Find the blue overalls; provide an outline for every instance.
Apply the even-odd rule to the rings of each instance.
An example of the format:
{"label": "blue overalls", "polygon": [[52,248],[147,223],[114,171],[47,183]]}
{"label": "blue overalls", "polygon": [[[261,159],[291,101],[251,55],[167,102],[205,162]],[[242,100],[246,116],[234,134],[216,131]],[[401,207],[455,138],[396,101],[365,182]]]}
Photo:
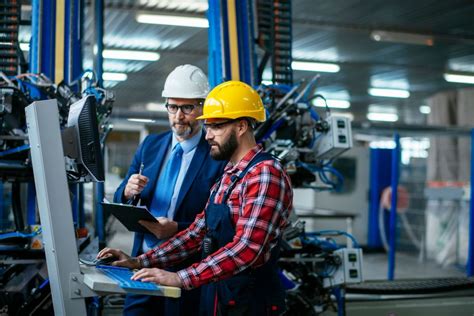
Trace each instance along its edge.
{"label": "blue overalls", "polygon": [[[278,274],[277,260],[279,256],[279,244],[272,251],[270,259],[264,265],[254,269],[249,268],[230,278],[203,286],[201,292],[201,306],[200,315],[206,316],[213,315],[227,316],[240,315],[251,315],[260,316],[281,314],[285,308],[285,293]],[[262,161],[276,159],[268,153],[258,153],[239,176],[234,176],[220,204],[214,203],[217,190],[211,193],[210,201],[205,213],[207,232],[203,242],[203,259],[233,240],[235,233],[235,228],[232,222],[230,209],[226,202],[237,182],[241,180],[252,166]]]}

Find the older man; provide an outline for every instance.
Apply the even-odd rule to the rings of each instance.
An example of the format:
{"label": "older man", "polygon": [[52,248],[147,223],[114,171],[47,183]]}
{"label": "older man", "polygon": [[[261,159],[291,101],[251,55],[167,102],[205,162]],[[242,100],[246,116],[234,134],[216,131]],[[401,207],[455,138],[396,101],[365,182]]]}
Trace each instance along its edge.
{"label": "older man", "polygon": [[[158,220],[157,224],[148,224],[147,229],[154,234],[135,233],[132,255],[137,256],[146,252],[175,234],[187,228],[205,205],[211,188],[218,176],[222,174],[224,163],[215,161],[209,157],[210,146],[206,142],[201,123],[196,118],[202,114],[202,105],[209,91],[208,79],[202,70],[192,65],[181,65],[172,71],[166,80],[162,94],[166,99],[166,105],[171,131],[146,137],[136,152],[132,163],[124,180],[117,190],[114,197],[114,202],[133,203],[140,201],[141,205],[146,205]],[[127,295],[124,311],[125,315],[165,314],[176,315],[176,311],[166,307],[167,301],[160,297],[140,295]],[[199,291],[184,292],[180,304],[181,315],[191,315],[199,304]],[[172,270],[176,271],[198,260],[200,256],[193,256],[181,265],[172,266]]]}

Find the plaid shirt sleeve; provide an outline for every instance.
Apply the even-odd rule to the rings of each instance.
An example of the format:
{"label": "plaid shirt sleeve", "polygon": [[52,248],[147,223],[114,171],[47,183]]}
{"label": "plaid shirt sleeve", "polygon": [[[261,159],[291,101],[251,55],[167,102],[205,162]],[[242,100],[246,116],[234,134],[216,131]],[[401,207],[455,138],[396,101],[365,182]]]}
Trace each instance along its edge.
{"label": "plaid shirt sleeve", "polygon": [[185,289],[191,289],[212,282],[227,278],[249,267],[257,267],[265,263],[270,257],[270,251],[276,245],[282,230],[286,225],[292,202],[292,191],[289,179],[279,163],[272,161],[265,161],[254,166],[244,178],[239,195],[239,213],[235,225],[236,233],[234,240],[201,261],[192,265],[188,268],[177,272]]}
{"label": "plaid shirt sleeve", "polygon": [[201,212],[195,219],[193,223],[186,229],[182,231],[159,246],[152,249],[138,257],[142,267],[155,267],[164,268],[180,262],[184,260],[193,254],[200,250],[202,240],[205,234],[205,227],[204,212]]}

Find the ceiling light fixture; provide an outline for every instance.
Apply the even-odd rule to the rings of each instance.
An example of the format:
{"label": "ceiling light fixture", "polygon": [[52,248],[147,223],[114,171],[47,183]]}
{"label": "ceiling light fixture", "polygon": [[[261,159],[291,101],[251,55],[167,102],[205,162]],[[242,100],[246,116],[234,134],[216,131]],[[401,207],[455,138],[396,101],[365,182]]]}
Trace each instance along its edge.
{"label": "ceiling light fixture", "polygon": [[407,98],[410,96],[410,92],[407,90],[391,89],[371,88],[368,91],[369,94],[373,96],[389,97],[396,98]]}
{"label": "ceiling light fixture", "polygon": [[371,32],[370,36],[374,41],[387,42],[410,44],[430,46],[434,46],[434,41],[433,37],[428,35],[408,33],[376,30]]}
{"label": "ceiling light fixture", "polygon": [[107,49],[103,51],[102,57],[108,59],[117,59],[128,60],[151,61],[156,61],[160,58],[160,54],[155,52],[144,51],[126,50],[117,50]]}
{"label": "ceiling light fixture", "polygon": [[116,73],[108,72],[104,72],[102,76],[103,81],[104,80],[111,81],[123,81],[127,80],[128,77],[127,74],[123,73]]}
{"label": "ceiling light fixture", "polygon": [[367,119],[371,120],[372,121],[376,121],[393,122],[398,121],[398,115],[393,113],[383,113],[373,112],[369,112],[367,115]]}
{"label": "ceiling light fixture", "polygon": [[459,83],[474,84],[474,75],[470,76],[471,75],[462,75],[446,73],[444,75],[444,79],[449,82]]}
{"label": "ceiling light fixture", "polygon": [[19,45],[21,50],[25,52],[29,51],[30,49],[30,43],[20,43]]}
{"label": "ceiling light fixture", "polygon": [[[350,102],[346,100],[330,99],[326,99],[328,106],[328,107],[333,108],[346,109],[350,107]],[[323,99],[319,98],[315,98],[317,99],[313,100],[313,105],[315,105],[317,107],[325,107],[326,105]]]}
{"label": "ceiling light fixture", "polygon": [[428,114],[431,113],[431,109],[430,106],[426,105],[423,105],[419,107],[419,109],[420,113],[424,114]]}
{"label": "ceiling light fixture", "polygon": [[151,119],[134,118],[128,118],[127,120],[131,122],[148,123],[153,123],[156,121]]}
{"label": "ceiling light fixture", "polygon": [[137,14],[136,19],[138,23],[152,24],[165,25],[180,26],[200,28],[209,28],[209,23],[208,19],[199,17],[179,16],[166,15],[144,14]]}
{"label": "ceiling light fixture", "polygon": [[307,71],[322,72],[336,73],[340,71],[340,66],[336,64],[332,63],[327,63],[309,62],[297,61],[293,61],[292,64],[292,69],[295,70]]}

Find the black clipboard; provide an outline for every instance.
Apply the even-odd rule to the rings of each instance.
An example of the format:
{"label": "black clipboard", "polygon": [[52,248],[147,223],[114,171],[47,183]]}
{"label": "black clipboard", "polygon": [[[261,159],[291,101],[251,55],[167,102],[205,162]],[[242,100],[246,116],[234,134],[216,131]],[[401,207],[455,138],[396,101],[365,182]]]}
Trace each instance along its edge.
{"label": "black clipboard", "polygon": [[158,222],[154,216],[150,213],[146,207],[139,207],[131,205],[126,204],[112,203],[101,202],[105,210],[112,214],[130,231],[142,233],[151,233],[150,231],[140,224],[137,221],[142,220],[153,222]]}

